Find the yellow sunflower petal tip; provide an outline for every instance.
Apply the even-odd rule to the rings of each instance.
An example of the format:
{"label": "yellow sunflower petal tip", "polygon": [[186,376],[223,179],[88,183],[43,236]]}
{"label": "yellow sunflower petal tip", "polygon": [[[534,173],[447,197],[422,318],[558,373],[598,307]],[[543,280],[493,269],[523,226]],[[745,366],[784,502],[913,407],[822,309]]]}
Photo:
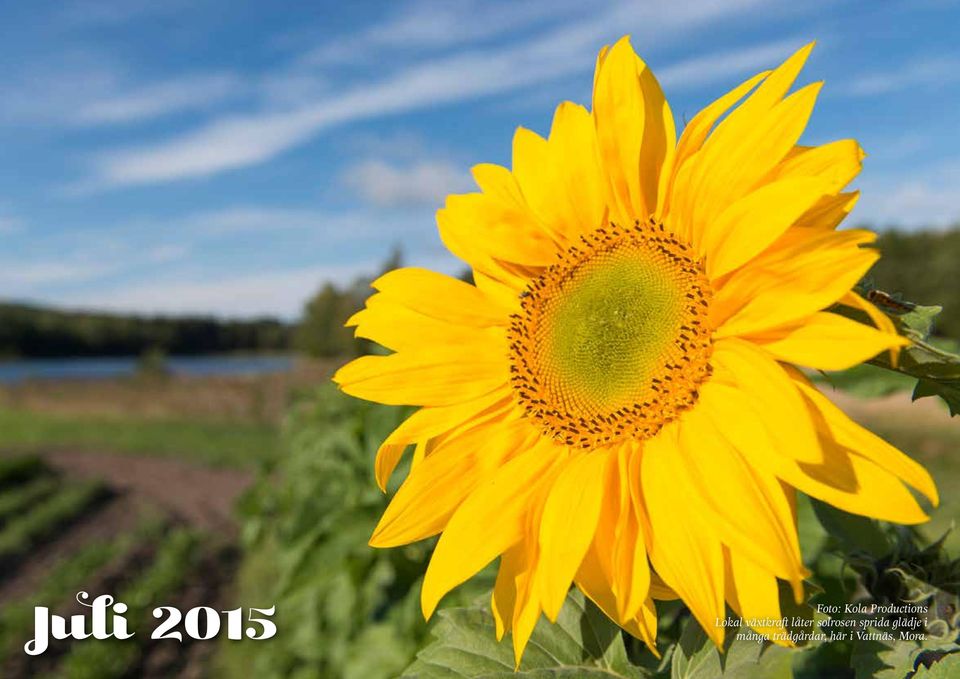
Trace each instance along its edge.
{"label": "yellow sunflower petal tip", "polygon": [[[731,602],[748,618],[779,617],[778,580],[787,581],[801,597],[804,576],[793,512],[783,493],[797,490],[851,513],[916,524],[925,517],[904,482],[937,496],[922,467],[830,408],[791,366],[835,370],[907,344],[825,310],[840,302],[862,308],[882,330],[890,321],[852,290],[875,260],[862,231],[836,230],[859,194],[843,190],[860,168],[850,144],[806,147],[799,143],[819,85],[787,95],[815,43],[806,44],[765,77],[752,78],[697,115],[676,142],[672,115],[653,75],[638,74],[628,35],[598,53],[593,111],[561,106],[548,139],[518,132],[512,170],[486,164],[473,168],[480,192],[449,198],[437,217],[443,242],[472,269],[476,286],[418,269],[387,274],[373,283],[382,294],[361,320],[369,339],[398,349],[388,357],[363,357],[338,371],[332,379],[354,396],[385,403],[416,406],[417,460],[389,508],[389,541],[377,526],[370,545],[392,545],[442,534],[422,584],[421,611],[429,618],[448,591],[499,558],[497,636],[511,630],[517,663],[541,613],[554,617],[571,578],[614,621],[650,595],[678,596],[704,621]],[[651,604],[625,626],[654,649],[656,615]],[[390,448],[377,465],[391,471],[403,449]],[[588,507],[568,521],[557,507]],[[749,513],[728,501],[733,494],[752,507]],[[723,630],[712,629],[711,640],[722,646]],[[598,482],[576,483],[588,470]]]}

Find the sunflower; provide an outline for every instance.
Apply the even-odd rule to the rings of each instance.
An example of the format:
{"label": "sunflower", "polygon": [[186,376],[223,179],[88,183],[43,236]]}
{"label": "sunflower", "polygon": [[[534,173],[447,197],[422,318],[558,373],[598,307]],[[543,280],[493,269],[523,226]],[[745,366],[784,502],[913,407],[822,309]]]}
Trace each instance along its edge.
{"label": "sunflower", "polygon": [[[377,402],[420,407],[383,442],[375,461],[376,479],[383,490],[406,448],[413,446],[410,472],[390,502],[369,544],[388,548],[440,534],[422,585],[422,611],[428,619],[444,595],[499,557],[499,570],[491,600],[498,638],[511,631],[517,662],[541,613],[554,621],[572,583],[617,623],[656,651],[656,599],[681,598],[715,643],[723,644],[725,605],[783,644],[777,581],[788,583],[799,602],[805,576],[795,521],[797,490],[851,513],[910,525],[927,519],[908,485],[937,504],[936,486],[923,467],[843,415],[796,367],[838,371],[907,344],[883,315],[852,290],[878,257],[869,230],[836,230],[859,195],[843,189],[858,174],[864,153],[853,139],[812,146],[797,145],[822,83],[813,83],[788,94],[813,46],[805,46],[776,68],[745,81],[695,115],[677,140],[673,116],[655,77],[624,38],[598,55],[591,111],[567,101],[556,109],[548,139],[520,127],[513,138],[513,170],[486,163],[472,168],[480,192],[450,196],[436,217],[445,246],[472,268],[474,285],[417,267],[395,270],[374,281],[376,292],[347,324],[394,353],[359,358],[340,369],[334,379],[347,394]],[[873,319],[874,328],[833,312],[838,304],[857,308]]]}

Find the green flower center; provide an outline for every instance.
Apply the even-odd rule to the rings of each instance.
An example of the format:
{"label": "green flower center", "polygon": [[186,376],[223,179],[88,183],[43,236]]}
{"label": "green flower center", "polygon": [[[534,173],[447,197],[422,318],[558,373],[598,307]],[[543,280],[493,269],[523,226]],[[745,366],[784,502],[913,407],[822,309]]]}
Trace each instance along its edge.
{"label": "green flower center", "polygon": [[597,231],[531,283],[522,300],[522,313],[515,317],[510,332],[514,390],[530,416],[537,418],[551,436],[582,447],[597,447],[625,437],[647,438],[696,400],[697,387],[709,373],[710,338],[706,323],[709,285],[690,248],[653,222],[624,231],[612,226]]}

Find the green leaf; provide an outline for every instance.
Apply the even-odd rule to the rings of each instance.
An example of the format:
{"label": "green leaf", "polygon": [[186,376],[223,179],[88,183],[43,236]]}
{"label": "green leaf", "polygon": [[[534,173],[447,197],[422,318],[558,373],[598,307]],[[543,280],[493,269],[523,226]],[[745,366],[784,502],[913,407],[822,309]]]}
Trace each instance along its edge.
{"label": "green leaf", "polygon": [[904,679],[913,668],[920,647],[916,642],[899,640],[889,641],[855,641],[851,657],[851,666],[855,673],[855,679]]}
{"label": "green leaf", "polygon": [[722,655],[694,618],[689,618],[674,652],[670,679],[789,679],[793,677],[791,666],[793,651],[765,642],[738,638],[734,632],[736,628],[729,629],[725,649]]}
{"label": "green leaf", "polygon": [[[939,348],[927,341],[936,317],[941,311],[941,306],[924,306],[902,301],[889,302],[890,297],[879,291],[861,289],[858,291],[869,299],[892,320],[900,333],[912,341],[911,345],[901,350],[896,368],[891,362],[889,353],[885,352],[870,360],[871,364],[915,378],[918,382],[913,393],[913,400],[929,396],[938,396],[946,402],[952,415],[960,415],[960,356]],[[837,307],[834,311],[865,322],[870,322],[862,312],[850,310],[846,307]]]}
{"label": "green leaf", "polygon": [[500,678],[546,679],[575,678],[594,679],[640,679],[648,675],[643,669],[631,664],[628,660],[620,629],[578,591],[574,590],[568,596],[555,625],[541,618],[528,644],[520,667],[515,671],[512,645],[507,638],[497,643],[492,613],[486,605],[441,610],[438,614],[439,619],[433,630],[435,640],[419,653],[416,660],[401,676],[423,679]]}
{"label": "green leaf", "polygon": [[912,394],[912,399],[915,400],[928,396],[938,396],[946,402],[952,416],[960,415],[960,379],[943,379],[939,380],[924,378],[920,378]]}
{"label": "green leaf", "polygon": [[811,498],[811,503],[818,520],[826,531],[843,545],[863,552],[875,558],[879,558],[889,554],[893,546],[892,542],[877,521],[861,516],[850,514],[818,500]]}
{"label": "green leaf", "polygon": [[914,673],[913,679],[956,679],[960,674],[960,653],[954,653],[945,656],[933,663],[929,668],[922,666]]}

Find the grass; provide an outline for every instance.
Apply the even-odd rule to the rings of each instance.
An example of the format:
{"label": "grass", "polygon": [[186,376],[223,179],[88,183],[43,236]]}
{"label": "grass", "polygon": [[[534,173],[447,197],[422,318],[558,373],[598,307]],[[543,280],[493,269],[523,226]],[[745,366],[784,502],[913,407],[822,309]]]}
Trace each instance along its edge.
{"label": "grass", "polygon": [[73,449],[182,457],[214,466],[249,467],[278,454],[279,436],[276,426],[262,423],[206,422],[179,420],[158,420],[54,414],[21,410],[2,410],[0,414],[0,449],[35,450],[62,447]]}

